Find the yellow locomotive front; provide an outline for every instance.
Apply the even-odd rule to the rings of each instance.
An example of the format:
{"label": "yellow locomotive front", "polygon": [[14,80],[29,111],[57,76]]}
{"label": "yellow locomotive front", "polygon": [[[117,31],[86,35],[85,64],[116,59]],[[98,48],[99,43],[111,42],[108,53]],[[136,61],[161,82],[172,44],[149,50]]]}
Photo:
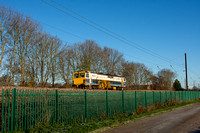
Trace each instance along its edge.
{"label": "yellow locomotive front", "polygon": [[86,71],[78,71],[80,72],[75,72],[73,75],[73,86],[76,86],[77,88],[81,87],[79,88],[85,88],[85,87],[87,84],[86,80],[87,82],[86,78],[87,76],[88,78],[87,73]]}

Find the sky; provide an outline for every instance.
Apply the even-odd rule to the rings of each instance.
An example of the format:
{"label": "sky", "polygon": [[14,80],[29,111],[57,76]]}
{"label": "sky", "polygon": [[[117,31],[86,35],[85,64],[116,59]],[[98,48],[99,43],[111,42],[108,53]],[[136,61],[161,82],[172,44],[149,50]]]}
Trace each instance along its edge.
{"label": "sky", "polygon": [[[68,43],[69,45],[78,42],[82,42],[87,39],[94,40],[102,47],[106,46],[117,50],[124,54],[124,58],[129,62],[144,63],[155,74],[160,70],[165,68],[170,69],[177,74],[177,78],[181,83],[183,88],[185,85],[185,59],[184,54],[187,53],[188,71],[188,80],[190,88],[194,85],[198,86],[200,82],[200,59],[199,61],[200,53],[200,0],[55,0],[64,7],[58,6],[50,0],[31,0],[0,0],[0,4],[11,8],[31,17],[36,21],[40,23],[44,30],[52,35],[58,36],[62,40]],[[55,8],[48,5],[45,1],[68,13],[70,13],[66,8],[88,19],[131,41],[131,44],[127,44],[96,29]],[[73,16],[80,18],[80,17],[73,14]],[[138,45],[142,50],[137,49]],[[157,55],[152,56],[152,52]]]}

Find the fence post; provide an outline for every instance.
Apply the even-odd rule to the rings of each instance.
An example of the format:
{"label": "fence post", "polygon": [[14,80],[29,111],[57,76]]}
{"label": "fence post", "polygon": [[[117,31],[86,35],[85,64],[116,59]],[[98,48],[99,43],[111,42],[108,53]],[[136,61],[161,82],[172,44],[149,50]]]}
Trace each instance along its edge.
{"label": "fence post", "polygon": [[24,122],[25,122],[24,126],[24,130],[27,131],[27,120],[26,117],[27,119],[26,115],[27,117],[26,108],[26,96],[27,92],[26,94],[27,90],[25,90],[24,93],[24,115],[25,119]]}
{"label": "fence post", "polygon": [[108,92],[106,90],[106,115],[108,118]]}
{"label": "fence post", "polygon": [[58,120],[58,90],[55,90],[55,105],[56,109],[55,111],[56,119],[56,123]]}
{"label": "fence post", "polygon": [[195,95],[192,91],[191,94],[192,94],[191,99],[194,100],[195,99]]}
{"label": "fence post", "polygon": [[1,133],[3,133],[3,127],[4,115],[3,116],[4,112],[4,88],[2,91],[2,119],[1,123],[2,121],[1,125],[2,123],[1,128]]}
{"label": "fence post", "polygon": [[137,95],[135,90],[135,111],[137,111]]}
{"label": "fence post", "polygon": [[[12,91],[12,104],[11,117],[11,130],[12,132],[15,128],[15,113],[16,99],[16,89],[15,87]],[[3,117],[2,116],[2,118],[3,118]],[[9,130],[9,129],[8,128],[8,130]]]}
{"label": "fence post", "polygon": [[191,95],[190,100],[194,100],[193,92],[191,90]]}
{"label": "fence post", "polygon": [[185,91],[185,103],[187,100],[187,92],[189,91]]}
{"label": "fence post", "polygon": [[172,91],[170,91],[170,103],[172,103]]}
{"label": "fence post", "polygon": [[125,112],[124,101],[124,91],[122,91],[122,108],[123,114]]}
{"label": "fence post", "polygon": [[85,121],[86,121],[88,116],[87,111],[87,91],[85,91],[85,96],[84,94],[85,98]]}
{"label": "fence post", "polygon": [[175,95],[175,102],[177,102],[177,95],[176,91],[174,91]]}
{"label": "fence post", "polygon": [[145,93],[145,107],[147,110],[147,101],[146,90]]}
{"label": "fence post", "polygon": [[184,100],[186,103],[187,99],[187,91],[185,91],[184,94]]}
{"label": "fence post", "polygon": [[193,93],[194,92],[190,91],[191,93],[190,100],[194,100],[193,97],[194,99],[193,94]]}
{"label": "fence post", "polygon": [[198,92],[198,100],[200,97],[200,92]]}
{"label": "fence post", "polygon": [[155,101],[154,92],[153,90],[153,103],[155,106]]}
{"label": "fence post", "polygon": [[189,91],[188,100],[189,102],[191,99],[191,91]]}
{"label": "fence post", "polygon": [[4,94],[5,98],[5,112],[4,117],[5,115],[4,121],[4,126],[5,124],[4,128],[6,132],[7,124],[6,126],[7,118],[7,113],[6,109],[8,108],[8,100],[7,102],[8,96],[8,90],[5,90],[5,94],[4,92],[5,96]]}
{"label": "fence post", "polygon": [[11,93],[10,95],[10,90],[9,88],[8,99],[8,117],[7,115],[8,121],[8,133],[10,129],[10,112],[11,102],[13,101],[10,101]]}
{"label": "fence post", "polygon": [[162,105],[162,101],[161,92],[160,90],[160,105]]}
{"label": "fence post", "polygon": [[186,102],[183,100],[185,100],[184,91],[182,91],[182,102]]}

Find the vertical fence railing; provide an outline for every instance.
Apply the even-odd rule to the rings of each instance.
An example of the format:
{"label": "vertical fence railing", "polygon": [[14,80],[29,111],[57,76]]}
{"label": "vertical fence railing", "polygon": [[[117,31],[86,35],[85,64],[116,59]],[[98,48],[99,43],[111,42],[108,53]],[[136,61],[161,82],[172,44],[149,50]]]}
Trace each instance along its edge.
{"label": "vertical fence railing", "polygon": [[107,111],[109,111],[108,106],[108,91],[106,91],[106,116],[109,116],[109,112]]}
{"label": "vertical fence railing", "polygon": [[145,102],[145,108],[147,109],[148,108],[147,101],[147,93],[146,95],[147,92],[145,90],[144,95],[144,101],[145,99],[144,104]]}
{"label": "vertical fence railing", "polygon": [[1,108],[1,133],[3,133],[3,129],[4,125],[3,126],[4,122],[4,114],[3,116],[4,112],[4,90],[2,90],[1,101],[2,101]]}
{"label": "vertical fence railing", "polygon": [[12,111],[11,116],[12,116],[11,119],[11,130],[12,132],[15,128],[15,115],[16,117],[15,113],[16,101],[16,89],[15,87],[12,91],[12,109],[11,113]]}
{"label": "vertical fence railing", "polygon": [[137,92],[135,90],[135,98],[134,96],[135,102],[135,112],[137,109]]}
{"label": "vertical fence railing", "polygon": [[[186,102],[192,100],[196,100],[200,98],[200,91],[186,91],[180,92],[174,91],[158,92],[154,91],[150,92],[145,91],[143,92],[123,92],[125,91],[117,92],[109,92],[101,93],[101,95],[93,95],[88,91],[81,92],[79,95],[77,92],[73,92],[62,94],[57,90],[44,91],[42,90],[19,90],[15,89],[2,90],[0,96],[0,106],[1,118],[0,120],[1,132],[11,132],[16,130],[20,130],[27,131],[28,129],[40,124],[45,123],[53,124],[54,123],[65,123],[69,124],[76,120],[84,118],[84,122],[92,118],[97,118],[101,117],[101,113],[105,112],[107,117],[113,117],[117,111],[117,113],[124,113],[137,111],[138,107],[142,107],[148,109],[149,105],[153,105],[158,104],[163,105],[167,102],[174,102],[179,103]],[[93,101],[89,100],[93,98]]]}
{"label": "vertical fence railing", "polygon": [[122,113],[126,112],[125,111],[124,100],[124,91],[122,91]]}
{"label": "vertical fence railing", "polygon": [[87,120],[88,116],[87,103],[87,92],[86,90],[84,94],[86,95],[84,95],[85,103],[84,101],[85,107],[85,122]]}

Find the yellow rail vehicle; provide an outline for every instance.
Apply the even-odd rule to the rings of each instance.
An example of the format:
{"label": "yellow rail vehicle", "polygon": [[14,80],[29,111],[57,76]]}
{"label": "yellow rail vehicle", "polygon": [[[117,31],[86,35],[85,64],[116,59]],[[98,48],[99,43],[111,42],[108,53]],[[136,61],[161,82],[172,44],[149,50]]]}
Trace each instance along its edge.
{"label": "yellow rail vehicle", "polygon": [[73,75],[73,85],[77,87],[84,88],[89,88],[89,87],[93,88],[110,89],[115,89],[113,90],[120,89],[124,89],[122,88],[126,87],[126,81],[124,77],[120,76],[105,74],[99,73],[95,73],[88,71],[78,71],[80,72],[75,72]]}

